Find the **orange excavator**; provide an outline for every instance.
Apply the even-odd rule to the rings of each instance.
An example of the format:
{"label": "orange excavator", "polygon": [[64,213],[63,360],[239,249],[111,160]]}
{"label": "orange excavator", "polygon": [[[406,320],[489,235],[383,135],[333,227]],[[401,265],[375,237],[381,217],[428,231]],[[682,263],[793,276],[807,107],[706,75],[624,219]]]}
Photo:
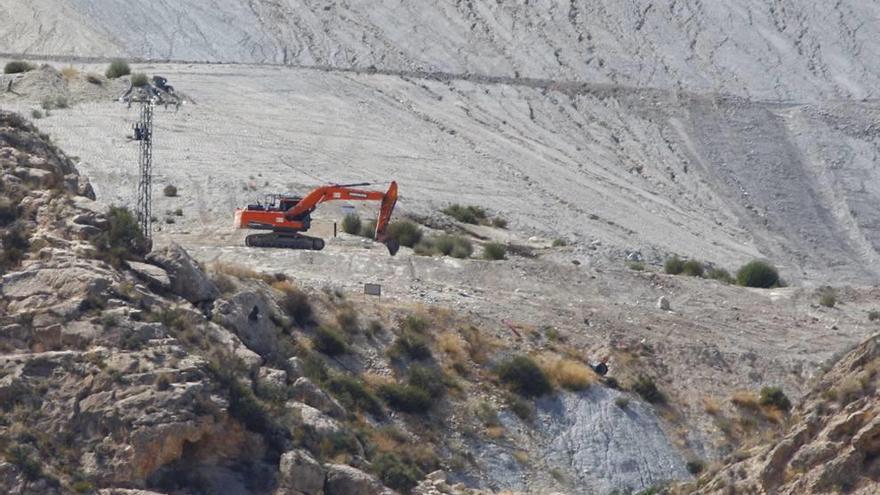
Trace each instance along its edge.
{"label": "orange excavator", "polygon": [[265,247],[314,250],[322,250],[325,244],[323,239],[302,235],[301,232],[308,231],[311,225],[311,214],[321,202],[338,200],[359,201],[381,201],[374,238],[385,245],[393,257],[400,248],[398,241],[389,237],[386,232],[398,196],[396,182],[392,181],[386,192],[358,189],[371,183],[345,184],[332,184],[315,188],[304,197],[280,195],[270,195],[266,203],[253,204],[235,210],[235,228],[246,229],[271,230],[272,233],[251,234],[246,237],[246,245],[252,247]]}

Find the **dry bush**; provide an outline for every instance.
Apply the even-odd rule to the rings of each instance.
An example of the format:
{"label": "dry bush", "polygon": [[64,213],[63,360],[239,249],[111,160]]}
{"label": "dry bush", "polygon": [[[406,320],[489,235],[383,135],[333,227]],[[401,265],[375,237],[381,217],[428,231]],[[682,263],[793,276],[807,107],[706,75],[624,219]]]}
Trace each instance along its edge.
{"label": "dry bush", "polygon": [[713,415],[717,415],[720,411],[720,404],[716,398],[707,396],[703,398],[703,403],[704,411],[708,414]]}
{"label": "dry bush", "polygon": [[734,392],[731,397],[731,401],[735,406],[746,409],[759,410],[759,396],[752,391],[740,390]]}
{"label": "dry bush", "polygon": [[471,359],[476,363],[481,365],[487,363],[490,354],[497,346],[493,341],[483,336],[480,330],[473,326],[470,326],[462,330],[462,335],[469,345],[467,349]]}
{"label": "dry bush", "polygon": [[246,266],[239,264],[227,262],[216,261],[210,265],[210,270],[215,273],[223,274],[244,280],[247,279],[256,280],[260,280],[270,284],[276,281],[275,278],[270,275],[258,272]]}
{"label": "dry bush", "polygon": [[513,456],[519,464],[523,465],[527,465],[529,462],[529,455],[527,451],[522,450],[518,450],[513,453]]}
{"label": "dry bush", "polygon": [[837,401],[843,406],[862,397],[864,390],[863,382],[857,376],[848,376],[842,380],[840,384],[836,389]]}
{"label": "dry bush", "polygon": [[488,438],[497,439],[503,437],[505,433],[505,429],[501,426],[490,426],[485,429],[485,433]]}
{"label": "dry bush", "polygon": [[586,389],[597,381],[596,375],[589,367],[582,363],[573,359],[563,358],[557,355],[544,354],[538,357],[538,364],[544,372],[551,380],[555,384],[569,390],[577,391]]}
{"label": "dry bush", "polygon": [[75,68],[71,66],[62,68],[61,73],[64,78],[69,81],[74,79],[79,76],[79,71]]}
{"label": "dry bush", "polygon": [[441,334],[437,337],[437,347],[447,356],[453,364],[465,364],[468,357],[466,348],[467,344],[463,338],[457,333],[452,331],[448,331]]}

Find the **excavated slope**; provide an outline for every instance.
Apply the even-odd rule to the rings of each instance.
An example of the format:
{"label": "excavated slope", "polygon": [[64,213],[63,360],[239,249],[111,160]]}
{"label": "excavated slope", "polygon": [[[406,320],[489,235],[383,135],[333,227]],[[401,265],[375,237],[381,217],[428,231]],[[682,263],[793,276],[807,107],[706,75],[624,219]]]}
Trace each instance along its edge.
{"label": "excavated slope", "polygon": [[201,61],[275,63],[444,72],[555,79],[728,93],[755,98],[810,100],[840,97],[862,98],[875,96],[880,78],[880,28],[873,20],[880,14],[876,3],[848,0],[836,2],[735,0],[727,2],[635,1],[577,1],[483,2],[479,1],[407,2],[357,0],[348,2],[300,0],[258,1],[230,0],[129,2],[121,0],[41,0],[30,2],[4,0],[0,2],[0,52],[87,56],[121,56]]}

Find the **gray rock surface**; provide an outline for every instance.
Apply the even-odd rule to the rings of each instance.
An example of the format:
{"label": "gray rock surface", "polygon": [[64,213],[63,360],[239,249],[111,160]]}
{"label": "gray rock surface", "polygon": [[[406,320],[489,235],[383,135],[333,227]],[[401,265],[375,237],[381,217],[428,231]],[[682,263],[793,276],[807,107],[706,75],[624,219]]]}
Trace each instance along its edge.
{"label": "gray rock surface", "polygon": [[273,321],[271,315],[279,313],[267,297],[255,291],[242,291],[227,299],[218,300],[215,309],[215,316],[226,327],[233,328],[238,336],[247,347],[262,356],[266,356],[276,348],[278,329]]}

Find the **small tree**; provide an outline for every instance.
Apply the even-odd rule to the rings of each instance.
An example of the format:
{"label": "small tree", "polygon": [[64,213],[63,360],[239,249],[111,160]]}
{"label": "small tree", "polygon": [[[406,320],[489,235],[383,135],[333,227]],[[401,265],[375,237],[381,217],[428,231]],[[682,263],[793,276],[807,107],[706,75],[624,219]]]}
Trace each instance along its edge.
{"label": "small tree", "polygon": [[355,214],[351,213],[344,216],[342,223],[342,229],[346,234],[356,235],[360,234],[362,227],[362,223],[360,217]]}
{"label": "small tree", "polygon": [[105,72],[105,76],[109,79],[113,79],[131,74],[131,70],[127,62],[121,59],[113,59]]}
{"label": "small tree", "polygon": [[737,273],[737,283],[743,286],[761,288],[770,288],[779,285],[779,274],[775,267],[764,261],[755,260],[748,263],[739,269]]}
{"label": "small tree", "polygon": [[695,260],[689,260],[683,263],[682,270],[682,274],[689,276],[702,277],[704,273],[704,269],[703,265],[699,262]]}
{"label": "small tree", "polygon": [[149,252],[149,243],[145,238],[133,214],[127,209],[123,207],[110,207],[107,215],[109,226],[106,230],[94,238],[93,242],[101,258],[115,266],[119,266],[123,260],[131,258],[138,258]]}

